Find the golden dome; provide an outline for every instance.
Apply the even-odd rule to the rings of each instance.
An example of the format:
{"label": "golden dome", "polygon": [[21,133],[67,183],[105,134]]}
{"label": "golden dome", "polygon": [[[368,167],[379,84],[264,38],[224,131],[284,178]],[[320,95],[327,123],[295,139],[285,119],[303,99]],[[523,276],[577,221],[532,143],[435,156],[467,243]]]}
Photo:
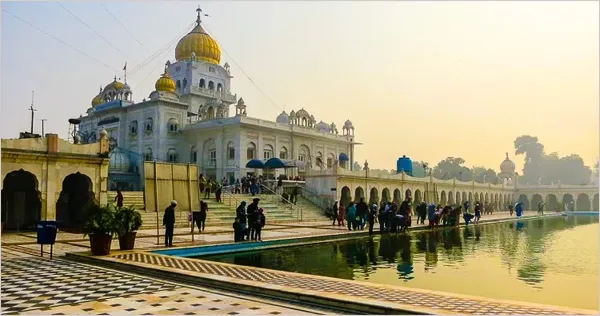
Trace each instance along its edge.
{"label": "golden dome", "polygon": [[104,102],[102,96],[102,87],[100,87],[100,89],[99,94],[92,99],[91,104],[93,108],[95,106],[101,104]]}
{"label": "golden dome", "polygon": [[221,55],[220,49],[216,41],[208,35],[201,25],[201,11],[199,8],[198,11],[197,24],[195,28],[178,42],[175,52],[175,57],[177,61],[190,60],[192,59],[192,53],[194,53],[196,60],[209,62],[210,63],[219,64]]}
{"label": "golden dome", "polygon": [[114,81],[107,85],[104,89],[105,91],[111,89],[120,90],[124,88],[124,84],[121,82],[117,81],[116,77],[115,75]]}
{"label": "golden dome", "polygon": [[176,88],[175,82],[167,75],[166,70],[156,82],[155,85],[155,89],[156,91],[165,92],[169,92],[174,93]]}

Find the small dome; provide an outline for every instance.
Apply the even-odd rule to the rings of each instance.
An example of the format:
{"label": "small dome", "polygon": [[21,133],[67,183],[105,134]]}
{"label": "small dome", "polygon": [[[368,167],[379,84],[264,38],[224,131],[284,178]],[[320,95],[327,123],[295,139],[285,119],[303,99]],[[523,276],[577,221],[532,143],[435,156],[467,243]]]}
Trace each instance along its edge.
{"label": "small dome", "polygon": [[353,127],[353,125],[351,121],[349,120],[348,120],[344,123],[344,127],[349,128]]}
{"label": "small dome", "polygon": [[292,118],[295,118],[296,116],[296,112],[293,110],[292,110],[289,115],[291,119]]}
{"label": "small dome", "polygon": [[126,86],[121,82],[117,81],[116,76],[113,81],[114,82],[109,83],[104,89],[104,91],[111,90],[121,90]]}
{"label": "small dome", "polygon": [[245,100],[244,102],[243,98],[241,98],[239,99],[237,104],[241,106],[244,105],[245,105]]}
{"label": "small dome", "polygon": [[109,159],[109,167],[108,165],[109,172],[129,172],[130,165],[130,161],[128,155],[117,148],[110,152]]}
{"label": "small dome", "polygon": [[288,114],[284,111],[276,118],[276,122],[280,124],[289,124],[289,118]]}
{"label": "small dome", "polygon": [[215,64],[219,64],[221,55],[220,49],[216,41],[208,35],[201,25],[201,10],[197,8],[198,14],[197,23],[196,27],[181,39],[176,46],[175,55],[177,61],[190,60],[192,59],[192,54],[194,54],[196,60],[203,61]]}
{"label": "small dome", "polygon": [[330,131],[330,126],[322,121],[320,121],[315,127],[316,130],[323,133],[329,133]]}
{"label": "small dome", "polygon": [[501,163],[500,168],[501,173],[514,173],[516,168],[514,162],[511,161],[508,156],[508,153],[506,153],[506,157],[504,161]]}
{"label": "small dome", "polygon": [[102,92],[103,90],[101,86],[98,95],[93,98],[91,102],[92,107],[96,107],[94,106],[104,103],[102,96]]}
{"label": "small dome", "polygon": [[176,85],[174,81],[167,75],[166,70],[156,82],[155,85],[155,90],[161,92],[169,92],[174,93],[176,88]]}

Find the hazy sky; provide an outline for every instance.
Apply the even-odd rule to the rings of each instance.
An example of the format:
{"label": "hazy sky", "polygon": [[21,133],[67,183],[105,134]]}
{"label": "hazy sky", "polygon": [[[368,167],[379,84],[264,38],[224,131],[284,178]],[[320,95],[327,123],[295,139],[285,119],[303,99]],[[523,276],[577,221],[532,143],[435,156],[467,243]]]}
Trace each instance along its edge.
{"label": "hazy sky", "polygon": [[[599,148],[599,38],[598,2],[316,2],[241,2],[202,2],[207,30],[222,46],[222,63],[228,61],[232,68],[232,91],[245,99],[250,116],[273,120],[281,111],[304,108],[320,120],[341,126],[347,118],[354,122],[358,142],[365,143],[355,151],[361,165],[367,158],[372,168],[394,169],[396,159],[404,154],[415,160],[424,160],[433,165],[447,156],[465,157],[468,166],[483,165],[497,169],[507,151],[514,155],[513,140],[522,133],[538,136],[548,152],[579,153],[589,165],[597,159]],[[0,137],[17,137],[19,131],[29,130],[31,90],[35,90],[36,132],[41,132],[39,118],[46,118],[46,132],[54,132],[66,137],[68,127],[67,118],[84,114],[100,87],[121,76],[124,63],[128,63],[128,82],[133,89],[135,102],[149,95],[167,59],[174,60],[174,45],[195,19],[198,2],[60,2],[95,31],[89,29],[55,2],[1,2],[3,8],[83,52],[78,52],[2,11],[1,18],[1,98]],[[160,52],[159,56],[136,71],[137,66]],[[521,170],[524,156],[514,159]],[[241,72],[240,67],[250,76],[258,88]],[[113,13],[125,29],[104,8]]]}

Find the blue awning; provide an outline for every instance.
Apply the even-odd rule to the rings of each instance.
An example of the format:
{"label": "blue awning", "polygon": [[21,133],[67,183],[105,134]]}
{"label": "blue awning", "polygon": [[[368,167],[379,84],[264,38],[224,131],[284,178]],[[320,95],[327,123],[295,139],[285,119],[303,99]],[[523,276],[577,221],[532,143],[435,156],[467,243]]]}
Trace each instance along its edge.
{"label": "blue awning", "polygon": [[284,168],[297,168],[295,167],[302,168],[306,166],[304,162],[296,160],[291,160],[276,158],[270,158],[264,165],[265,168],[275,169]]}
{"label": "blue awning", "polygon": [[340,153],[339,156],[339,161],[349,161],[349,156],[348,158],[347,154],[343,153]]}
{"label": "blue awning", "polygon": [[258,159],[253,159],[247,162],[249,163],[246,164],[246,168],[263,169],[265,166],[262,160]]}

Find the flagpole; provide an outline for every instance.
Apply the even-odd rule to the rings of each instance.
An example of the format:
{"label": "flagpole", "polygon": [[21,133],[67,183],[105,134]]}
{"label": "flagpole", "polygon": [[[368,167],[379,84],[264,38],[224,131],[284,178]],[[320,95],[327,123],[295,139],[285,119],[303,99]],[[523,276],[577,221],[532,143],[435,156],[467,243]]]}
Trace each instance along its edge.
{"label": "flagpole", "polygon": [[124,68],[123,67],[124,73],[124,83],[126,83],[126,75],[127,67],[127,63],[126,61]]}

